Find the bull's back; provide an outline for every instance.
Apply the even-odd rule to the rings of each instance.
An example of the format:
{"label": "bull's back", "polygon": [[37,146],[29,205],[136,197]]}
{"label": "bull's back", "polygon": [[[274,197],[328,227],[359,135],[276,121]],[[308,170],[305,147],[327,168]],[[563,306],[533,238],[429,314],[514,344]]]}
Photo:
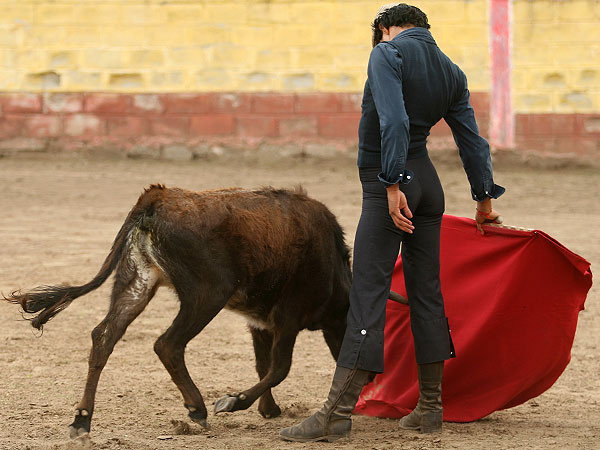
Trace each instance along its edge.
{"label": "bull's back", "polygon": [[171,243],[185,251],[202,245],[224,249],[234,255],[238,263],[250,264],[249,269],[254,272],[272,269],[280,270],[286,266],[300,263],[311,251],[315,258],[331,259],[327,256],[348,259],[349,253],[344,241],[344,234],[335,217],[325,205],[309,197],[301,189],[291,190],[267,188],[256,190],[231,189],[197,192],[176,188],[169,189],[161,186],[152,186],[144,195],[148,197],[146,214],[143,223],[162,243]]}

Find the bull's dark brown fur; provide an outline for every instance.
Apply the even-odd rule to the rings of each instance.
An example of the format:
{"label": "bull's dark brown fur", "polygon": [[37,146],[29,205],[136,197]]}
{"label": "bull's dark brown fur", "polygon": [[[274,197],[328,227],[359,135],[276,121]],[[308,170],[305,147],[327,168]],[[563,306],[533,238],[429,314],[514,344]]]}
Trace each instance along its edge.
{"label": "bull's dark brown fur", "polygon": [[172,325],[155,343],[155,350],[181,392],[192,419],[205,425],[207,413],[202,396],[190,377],[184,362],[184,350],[188,342],[202,330],[222,308],[227,308],[242,313],[248,318],[254,345],[259,383],[245,391],[223,397],[216,403],[216,412],[246,409],[260,396],[259,411],[264,417],[275,417],[281,412],[269,391],[286,377],[290,367],[293,348],[297,334],[303,329],[321,329],[334,358],[338,356],[344,332],[351,276],[348,251],[341,228],[329,210],[300,190],[292,191],[268,188],[252,191],[237,189],[196,192],[153,185],[143,193],[123,224],[101,269],[90,282],[81,286],[43,286],[26,293],[14,292],[7,300],[21,305],[24,311],[34,315],[32,325],[38,329],[75,299],[99,287],[114,270],[115,278],[108,315],[92,332],[93,342],[85,391],[71,429],[72,437],[89,432],[96,388],[100,374],[117,341],[122,337],[127,327],[144,309],[160,286],[170,286],[180,299],[180,310]]}

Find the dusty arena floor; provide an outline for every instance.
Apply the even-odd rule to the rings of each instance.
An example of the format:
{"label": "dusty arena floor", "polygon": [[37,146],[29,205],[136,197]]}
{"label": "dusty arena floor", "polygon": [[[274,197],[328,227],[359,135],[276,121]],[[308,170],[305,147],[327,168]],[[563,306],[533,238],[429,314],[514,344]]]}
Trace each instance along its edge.
{"label": "dusty arena floor", "polygon": [[[16,306],[0,302],[0,450],[47,449],[249,449],[298,448],[418,449],[456,448],[465,449],[600,449],[600,289],[593,287],[580,317],[570,365],[555,385],[540,397],[513,409],[497,412],[482,420],[469,424],[446,423],[442,434],[427,437],[398,429],[397,421],[355,416],[352,439],[329,444],[291,444],[278,440],[278,429],[297,422],[322,405],[327,393],[334,363],[319,332],[303,332],[297,341],[291,374],[273,393],[284,413],[274,420],[264,420],[253,405],[248,411],[213,416],[211,404],[223,394],[244,389],[256,383],[252,343],[242,318],[223,311],[187,348],[187,364],[209,407],[209,431],[192,424],[191,434],[178,434],[171,421],[187,420],[180,395],[153,351],[153,342],[168,326],[179,308],[173,294],[161,289],[143,314],[130,326],[122,342],[118,344],[101,377],[90,440],[69,441],[67,428],[84,387],[91,330],[106,315],[110,282],[77,301],[47,325],[42,338],[36,335],[28,322],[23,322]],[[41,156],[0,159],[0,290],[5,294],[16,288],[30,288],[40,284],[85,283],[97,272],[124,218],[145,186],[155,182],[197,190],[231,186],[256,187],[267,185],[286,187],[301,183],[310,194],[330,206],[346,230],[351,245],[360,209],[360,189],[353,160],[345,156],[337,161],[308,158],[217,159],[182,163],[132,160],[104,160]],[[496,181],[509,189],[496,204],[508,224],[544,230],[596,266],[600,263],[599,200],[600,170],[588,168],[535,168],[507,163],[496,165]],[[472,216],[474,208],[460,163],[438,163],[447,198],[447,214]]]}

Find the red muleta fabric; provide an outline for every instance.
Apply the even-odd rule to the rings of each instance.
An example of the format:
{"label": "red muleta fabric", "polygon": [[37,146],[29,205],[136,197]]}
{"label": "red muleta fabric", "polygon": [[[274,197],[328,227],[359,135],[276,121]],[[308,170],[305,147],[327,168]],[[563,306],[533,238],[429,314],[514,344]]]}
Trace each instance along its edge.
{"label": "red muleta fabric", "polygon": [[[589,263],[540,230],[525,231],[489,226],[485,226],[486,236],[479,235],[474,220],[444,215],[441,234],[441,275],[442,289],[457,357],[446,362],[443,383],[444,420],[462,422],[477,420],[497,410],[513,407],[539,395],[553,385],[568,364],[579,312],[583,309],[586,296],[593,282]],[[385,372],[364,388],[354,413],[383,417],[403,417],[414,408],[418,399],[418,381],[408,307],[388,300],[385,333]],[[395,268],[392,289],[406,297],[401,258]]]}

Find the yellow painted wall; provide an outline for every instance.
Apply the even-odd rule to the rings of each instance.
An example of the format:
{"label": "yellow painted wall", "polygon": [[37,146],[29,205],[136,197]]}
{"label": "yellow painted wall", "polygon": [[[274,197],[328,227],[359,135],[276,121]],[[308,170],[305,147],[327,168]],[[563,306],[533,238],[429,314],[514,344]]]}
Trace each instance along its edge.
{"label": "yellow painted wall", "polygon": [[514,0],[513,55],[512,83],[513,87],[513,105],[516,112],[532,113],[537,112],[583,113],[600,111],[600,0]]}
{"label": "yellow painted wall", "polygon": [[[361,91],[366,75],[366,65],[370,48],[370,22],[379,5],[388,1],[223,0],[0,0],[0,91],[105,91],[138,92],[255,91]],[[600,112],[600,0],[514,0],[513,103],[516,112]],[[490,91],[490,75],[488,24],[488,0],[414,0],[414,4],[422,8],[429,16],[433,34],[441,48],[467,72],[472,91]]]}
{"label": "yellow painted wall", "polygon": [[[361,91],[366,77],[366,66],[370,49],[370,23],[377,9],[384,1],[346,1],[252,0],[246,1],[170,0],[0,0],[0,91],[118,91],[122,92],[251,91]],[[473,90],[489,90],[487,0],[414,1],[429,15],[433,33],[441,47],[466,70]]]}

